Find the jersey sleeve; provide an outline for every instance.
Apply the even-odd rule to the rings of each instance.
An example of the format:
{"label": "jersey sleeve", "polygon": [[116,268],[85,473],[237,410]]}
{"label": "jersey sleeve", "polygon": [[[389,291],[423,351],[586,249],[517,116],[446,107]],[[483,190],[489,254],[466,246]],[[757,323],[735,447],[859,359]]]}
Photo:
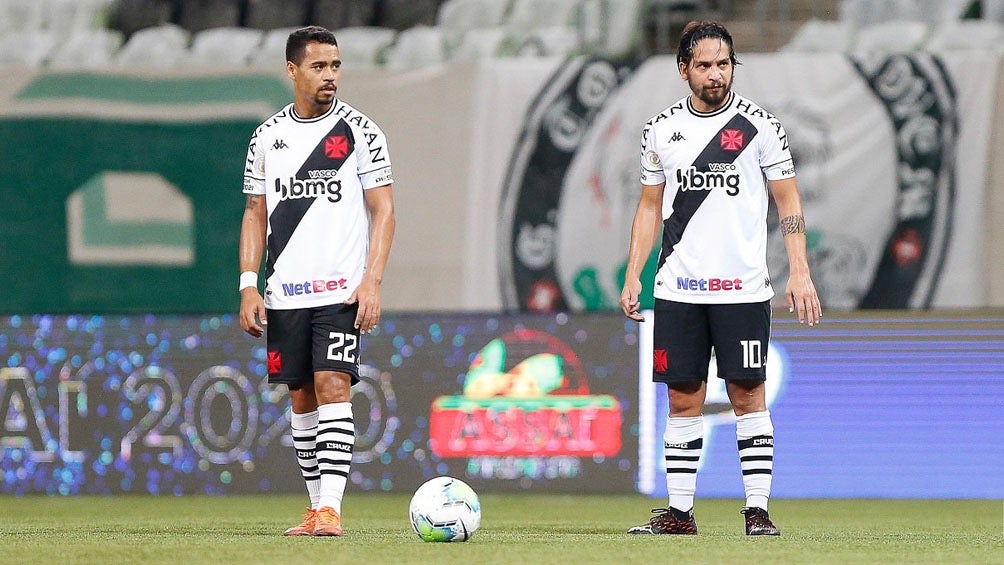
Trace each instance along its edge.
{"label": "jersey sleeve", "polygon": [[243,193],[259,195],[265,194],[265,171],[264,162],[265,154],[264,147],[261,143],[261,134],[257,130],[249,142],[244,171],[243,180]]}
{"label": "jersey sleeve", "polygon": [[364,190],[392,184],[393,177],[388,145],[385,134],[376,124],[371,122],[369,126],[361,131],[363,142],[361,150],[357,152],[359,179]]}
{"label": "jersey sleeve", "polygon": [[641,145],[641,184],[653,186],[662,184],[666,181],[665,172],[658,153],[656,149],[657,146],[655,129],[652,124],[646,124],[642,134]]}
{"label": "jersey sleeve", "polygon": [[794,177],[795,173],[793,162],[784,128],[776,118],[769,118],[767,126],[768,130],[767,135],[763,136],[764,141],[761,156],[761,166],[767,181],[779,180]]}

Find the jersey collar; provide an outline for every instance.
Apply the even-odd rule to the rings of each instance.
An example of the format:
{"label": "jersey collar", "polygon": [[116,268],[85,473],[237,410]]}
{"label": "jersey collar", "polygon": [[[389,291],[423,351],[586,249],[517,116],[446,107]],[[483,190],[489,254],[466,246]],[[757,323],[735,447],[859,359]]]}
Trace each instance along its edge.
{"label": "jersey collar", "polygon": [[313,123],[322,120],[332,114],[337,106],[340,105],[340,99],[334,98],[329,108],[325,113],[313,118],[301,118],[296,113],[294,104],[290,104],[290,110],[289,112],[292,119],[297,122],[304,123]]}
{"label": "jersey collar", "polygon": [[704,118],[716,116],[723,113],[729,109],[735,100],[735,92],[730,91],[728,101],[720,108],[711,112],[701,112],[696,110],[692,105],[691,100],[691,96],[686,96],[686,104],[689,111],[693,116]]}

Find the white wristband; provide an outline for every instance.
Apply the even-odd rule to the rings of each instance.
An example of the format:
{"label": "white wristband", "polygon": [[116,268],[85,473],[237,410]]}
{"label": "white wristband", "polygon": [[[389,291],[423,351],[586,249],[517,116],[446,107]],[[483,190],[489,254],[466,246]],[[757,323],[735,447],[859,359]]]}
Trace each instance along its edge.
{"label": "white wristband", "polygon": [[245,289],[243,288],[252,287],[257,288],[258,282],[258,273],[251,271],[245,271],[240,274],[239,283],[239,291]]}

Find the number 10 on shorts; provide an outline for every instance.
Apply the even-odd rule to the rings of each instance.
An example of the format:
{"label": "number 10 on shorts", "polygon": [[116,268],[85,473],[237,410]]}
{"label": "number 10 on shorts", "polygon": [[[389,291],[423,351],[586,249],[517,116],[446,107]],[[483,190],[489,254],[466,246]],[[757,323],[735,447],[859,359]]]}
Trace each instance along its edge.
{"label": "number 10 on shorts", "polygon": [[743,367],[749,369],[749,368],[758,369],[763,367],[762,345],[760,340],[739,340],[742,348]]}

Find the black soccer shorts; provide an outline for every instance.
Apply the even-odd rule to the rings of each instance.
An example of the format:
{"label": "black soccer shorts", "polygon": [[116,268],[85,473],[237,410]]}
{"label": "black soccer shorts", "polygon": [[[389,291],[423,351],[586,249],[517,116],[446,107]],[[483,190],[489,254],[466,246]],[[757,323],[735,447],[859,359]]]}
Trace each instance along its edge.
{"label": "black soccer shorts", "polygon": [[352,384],[358,383],[360,344],[360,332],[354,326],[359,303],[351,304],[339,304],[302,309],[282,310],[267,310],[266,332],[268,383],[285,384],[295,389],[313,382],[314,371],[335,371],[350,374]]}
{"label": "black soccer shorts", "polygon": [[692,304],[656,299],[653,324],[653,381],[661,382],[707,381],[712,351],[714,349],[717,365],[717,376],[723,379],[765,381],[771,318],[770,301],[735,304]]}

